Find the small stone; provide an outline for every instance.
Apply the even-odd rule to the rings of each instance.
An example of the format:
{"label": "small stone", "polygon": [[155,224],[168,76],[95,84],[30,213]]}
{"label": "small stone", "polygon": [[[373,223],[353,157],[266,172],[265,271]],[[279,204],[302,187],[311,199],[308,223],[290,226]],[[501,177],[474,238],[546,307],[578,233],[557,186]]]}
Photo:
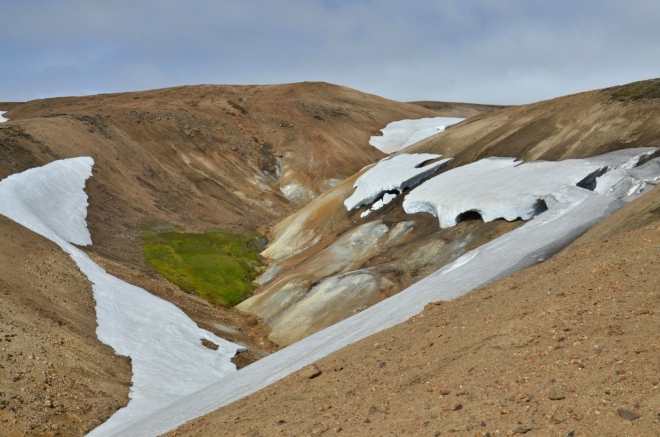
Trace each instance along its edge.
{"label": "small stone", "polygon": [[57,424],[53,424],[52,426],[51,424],[51,429],[53,430],[57,430],[59,429],[59,425]]}
{"label": "small stone", "polygon": [[57,411],[63,413],[67,412],[67,409],[61,405],[56,408]]}
{"label": "small stone", "polygon": [[46,400],[43,405],[46,407],[51,408],[53,407],[53,405],[51,401],[50,400]]}
{"label": "small stone", "polygon": [[618,409],[617,412],[618,414],[622,419],[632,421],[641,417],[637,414],[629,410],[622,409]]}
{"label": "small stone", "polygon": [[321,375],[322,374],[322,370],[315,364],[311,364],[303,369],[301,372],[301,377],[304,379],[313,379]]}
{"label": "small stone", "polygon": [[517,428],[513,430],[513,434],[525,434],[530,431],[532,430],[532,428],[522,427],[517,427]]}
{"label": "small stone", "polygon": [[608,334],[611,335],[623,335],[623,333],[624,333],[622,328],[621,325],[610,325],[609,327]]}
{"label": "small stone", "polygon": [[462,409],[463,407],[461,403],[456,403],[454,404],[448,404],[443,407],[443,410],[446,411],[457,411]]}
{"label": "small stone", "polygon": [[548,397],[549,397],[550,400],[561,400],[565,399],[565,397],[564,393],[557,391],[553,392],[551,392]]}
{"label": "small stone", "polygon": [[201,341],[202,345],[207,348],[213,350],[217,350],[219,349],[219,345],[207,339],[203,338]]}
{"label": "small stone", "polygon": [[575,436],[575,432],[573,431],[569,431],[571,432],[567,432],[564,436],[565,437],[573,437]]}

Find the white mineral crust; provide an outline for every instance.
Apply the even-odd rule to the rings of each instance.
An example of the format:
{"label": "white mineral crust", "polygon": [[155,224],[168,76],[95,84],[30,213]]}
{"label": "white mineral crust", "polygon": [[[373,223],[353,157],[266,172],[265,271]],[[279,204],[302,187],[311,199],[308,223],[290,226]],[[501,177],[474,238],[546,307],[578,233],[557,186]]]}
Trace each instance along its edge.
{"label": "white mineral crust", "polygon": [[420,141],[445,130],[446,127],[461,122],[464,118],[435,117],[437,118],[427,118],[412,120],[402,120],[389,123],[385,128],[381,129],[383,136],[371,136],[369,144],[377,148],[385,153],[392,154]]}
{"label": "white mineral crust", "polygon": [[423,180],[451,162],[451,158],[442,160],[423,166],[424,162],[438,159],[442,155],[430,154],[402,154],[382,160],[359,177],[354,184],[355,192],[343,202],[349,211],[358,208],[363,205],[370,205],[385,193],[383,204],[374,205],[374,209],[378,209],[393,199],[392,194],[388,194],[389,190],[400,193],[406,188],[413,187]]}
{"label": "white mineral crust", "polygon": [[[72,257],[80,269],[92,282],[98,323],[97,334],[101,341],[113,347],[118,354],[131,357],[133,374],[128,406],[119,410],[107,421],[89,435],[96,436],[113,435],[127,424],[140,419],[236,371],[231,359],[242,347],[222,339],[200,328],[176,306],[107,273],[83,252],[72,244],[83,245],[91,244],[90,234],[86,226],[87,196],[84,191],[86,181],[92,174],[93,159],[88,157],[61,160],[8,177],[0,182],[0,213],[57,244]],[[203,338],[220,345],[217,352],[205,347],[200,343]]]}
{"label": "white mineral crust", "polygon": [[0,123],[4,123],[4,122],[8,121],[8,119],[3,117],[3,115],[8,111],[0,111]]}

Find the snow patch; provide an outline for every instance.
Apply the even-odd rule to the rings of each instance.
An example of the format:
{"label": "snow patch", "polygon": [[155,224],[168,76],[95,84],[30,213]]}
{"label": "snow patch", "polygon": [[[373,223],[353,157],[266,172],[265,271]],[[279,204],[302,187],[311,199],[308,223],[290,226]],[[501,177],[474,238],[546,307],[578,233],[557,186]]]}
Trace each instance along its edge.
{"label": "snow patch", "polygon": [[[0,213],[57,244],[72,257],[80,269],[92,281],[98,323],[97,334],[100,340],[114,348],[117,354],[131,356],[133,374],[128,406],[119,410],[106,422],[88,434],[94,436],[113,435],[129,423],[140,419],[195,391],[218,381],[236,370],[231,358],[242,348],[201,329],[177,307],[139,288],[110,275],[88,257],[86,253],[71,244],[87,245],[92,243],[86,224],[87,196],[84,191],[86,181],[92,174],[93,158],[83,157],[62,160],[10,176],[0,182]],[[206,339],[220,345],[216,352],[201,345],[201,339]]]}
{"label": "snow patch", "polygon": [[463,118],[435,117],[437,118],[427,118],[412,120],[402,120],[389,123],[385,128],[381,129],[383,136],[371,136],[369,144],[377,148],[385,153],[391,154],[431,136],[443,131],[449,126],[464,120]]}
{"label": "snow patch", "polygon": [[4,114],[8,111],[0,111],[0,123],[4,123],[4,122],[8,121],[8,119],[3,117],[3,113]]}
{"label": "snow patch", "polygon": [[[354,184],[355,192],[343,202],[349,211],[358,208],[363,205],[370,205],[385,193],[388,197],[387,204],[397,195],[386,193],[394,191],[401,193],[404,189],[415,186],[424,179],[448,164],[452,159],[445,159],[423,166],[425,162],[438,159],[442,155],[430,154],[402,154],[382,160],[359,177]],[[386,203],[383,196],[383,203],[373,207],[377,210]]]}
{"label": "snow patch", "polygon": [[[455,226],[466,212],[477,212],[486,223],[501,217],[510,221],[519,218],[527,220],[560,203],[569,203],[595,193],[580,186],[591,186],[593,180],[599,193],[607,191],[606,185],[615,183],[628,174],[623,172],[635,165],[644,157],[649,155],[654,149],[647,148],[620,151],[586,159],[573,159],[557,162],[541,161],[522,163],[513,158],[488,158],[448,171],[429,180],[412,190],[404,199],[403,208],[408,213],[426,212],[438,217],[441,228]],[[610,170],[620,170],[618,176],[607,177]]]}

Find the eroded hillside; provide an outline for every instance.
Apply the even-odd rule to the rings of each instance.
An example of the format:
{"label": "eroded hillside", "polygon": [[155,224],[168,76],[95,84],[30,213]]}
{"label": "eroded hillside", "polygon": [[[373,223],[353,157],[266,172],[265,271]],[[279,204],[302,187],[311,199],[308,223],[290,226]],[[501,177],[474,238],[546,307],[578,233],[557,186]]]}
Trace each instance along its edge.
{"label": "eroded hillside", "polygon": [[[126,94],[40,100],[26,103],[0,104],[10,121],[0,125],[0,179],[63,158],[88,155],[95,159],[94,174],[85,188],[90,200],[87,219],[94,245],[85,248],[92,258],[109,272],[176,304],[205,329],[231,341],[247,345],[250,350],[234,359],[239,368],[277,349],[268,339],[269,328],[254,316],[213,305],[174,286],[146,266],[142,250],[143,232],[222,230],[252,236],[366,164],[383,156],[367,143],[370,136],[392,120],[433,115],[431,111],[326,84],[309,83],[266,87],[193,87]],[[96,321],[90,284],[58,248],[3,218],[6,241],[0,254],[6,258],[0,280],[3,285],[6,341],[2,355],[7,377],[2,392],[2,418],[16,434],[78,435],[98,425],[126,403],[131,375],[130,363],[96,340]],[[54,259],[65,263],[65,275],[48,263]]]}
{"label": "eroded hillside", "polygon": [[[86,249],[109,272],[138,285],[178,305],[203,327],[229,339],[257,347],[264,354],[275,347],[266,339],[263,325],[251,318],[219,310],[188,294],[181,293],[154,273],[144,261],[142,238],[145,232],[182,231],[195,232],[217,229],[253,236],[260,230],[265,233],[268,225],[294,211],[320,193],[381,156],[379,151],[368,145],[368,137],[393,120],[429,116],[432,112],[418,106],[394,102],[346,88],[322,83],[306,83],[276,86],[197,86],[133,93],[38,100],[22,104],[7,104],[9,121],[0,128],[0,178],[59,159],[77,156],[90,156],[95,159],[94,176],[90,179],[86,190],[89,196],[88,223],[94,244]],[[215,324],[230,327],[222,332]]]}
{"label": "eroded hillside", "polygon": [[[404,213],[403,201],[409,190],[383,192],[378,198],[380,209],[363,206],[349,211],[343,203],[354,191],[353,185],[368,169],[364,169],[276,225],[273,230],[274,240],[262,254],[271,260],[270,267],[257,281],[264,285],[262,293],[242,303],[239,307],[262,317],[273,329],[270,338],[279,344],[290,344],[360,311],[402,290],[467,252],[519,226],[522,220],[507,222],[503,220],[483,223],[478,213],[465,214],[458,226],[440,230],[437,218],[425,213],[409,214]],[[487,157],[514,157],[524,161],[545,160],[553,161],[588,157],[626,148],[641,147],[656,147],[660,145],[660,107],[654,90],[660,86],[660,80],[583,93],[528,105],[505,108],[472,117],[393,155],[420,153],[435,154],[436,159],[454,158],[428,178]],[[359,298],[354,298],[347,289],[361,289]],[[322,293],[329,297],[322,299],[315,294]],[[382,201],[388,195],[389,204]]]}
{"label": "eroded hillside", "polygon": [[465,435],[482,437],[499,435],[588,436],[656,435],[660,429],[657,401],[659,344],[657,334],[660,275],[657,267],[660,236],[660,189],[656,188],[606,219],[553,258],[455,300],[428,305],[424,311],[408,321],[353,344],[257,392],[166,434],[170,436],[350,435],[355,436],[392,435]]}

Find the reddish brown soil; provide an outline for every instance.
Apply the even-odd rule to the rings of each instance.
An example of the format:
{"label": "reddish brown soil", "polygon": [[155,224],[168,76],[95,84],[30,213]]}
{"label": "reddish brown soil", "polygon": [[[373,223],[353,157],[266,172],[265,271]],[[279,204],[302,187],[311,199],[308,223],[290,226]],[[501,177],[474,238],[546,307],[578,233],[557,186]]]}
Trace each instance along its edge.
{"label": "reddish brown soil", "polygon": [[[323,373],[311,380],[303,370],[235,403],[186,424],[167,436],[274,436],[332,435],[365,436],[444,435],[489,436],[522,434],[541,436],[647,436],[660,434],[660,344],[656,327],[660,321],[660,275],[658,249],[660,245],[660,192],[658,188],[612,216],[550,260],[453,301],[427,305],[425,311],[407,322],[340,350],[316,363]],[[646,211],[643,228],[624,224],[641,211]]]}

